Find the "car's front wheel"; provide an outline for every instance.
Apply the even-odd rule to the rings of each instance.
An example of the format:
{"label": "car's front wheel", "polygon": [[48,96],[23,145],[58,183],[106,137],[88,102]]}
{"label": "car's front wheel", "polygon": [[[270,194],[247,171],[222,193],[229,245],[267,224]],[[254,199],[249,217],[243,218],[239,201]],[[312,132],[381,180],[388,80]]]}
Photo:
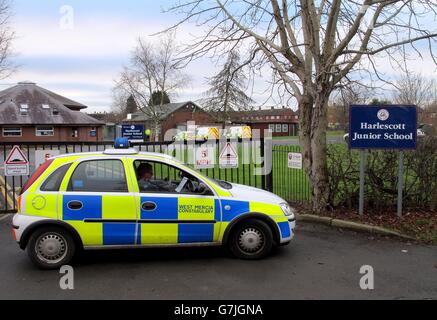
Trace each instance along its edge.
{"label": "car's front wheel", "polygon": [[30,237],[27,247],[28,254],[32,262],[41,269],[56,269],[69,263],[73,257],[75,252],[75,244],[70,234],[62,228],[54,227],[42,227],[44,228],[37,229]]}
{"label": "car's front wheel", "polygon": [[229,247],[234,256],[243,259],[260,259],[269,254],[273,246],[273,235],[271,229],[265,222],[258,220],[253,220],[251,221],[244,221],[235,227],[231,235],[229,243]]}

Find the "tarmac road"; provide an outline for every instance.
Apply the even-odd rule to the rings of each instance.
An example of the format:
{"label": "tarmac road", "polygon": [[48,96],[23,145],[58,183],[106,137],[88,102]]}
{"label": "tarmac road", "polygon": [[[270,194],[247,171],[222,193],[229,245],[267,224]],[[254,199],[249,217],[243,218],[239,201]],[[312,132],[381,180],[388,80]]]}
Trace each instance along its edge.
{"label": "tarmac road", "polygon": [[[258,261],[245,261],[232,258],[222,248],[146,249],[123,251],[87,251],[74,265],[75,290],[61,290],[59,286],[61,275],[58,271],[39,271],[31,264],[25,252],[21,251],[10,236],[10,217],[0,221],[0,299],[95,299],[304,299],[437,299],[437,247],[411,244],[392,239],[370,237],[369,235],[336,230],[325,226],[300,223],[295,240],[288,246],[279,248],[269,258]],[[374,290],[361,290],[359,284],[361,275],[359,271],[362,265],[371,265],[374,270]]]}

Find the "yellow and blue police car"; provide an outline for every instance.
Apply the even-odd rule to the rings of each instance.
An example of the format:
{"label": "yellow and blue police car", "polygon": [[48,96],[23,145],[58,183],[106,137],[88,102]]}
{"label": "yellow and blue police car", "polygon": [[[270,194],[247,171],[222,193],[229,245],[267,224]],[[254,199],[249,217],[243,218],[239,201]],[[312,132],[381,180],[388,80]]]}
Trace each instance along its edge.
{"label": "yellow and blue police car", "polygon": [[49,159],[35,171],[23,188],[18,200],[18,213],[13,217],[12,229],[14,238],[22,249],[26,249],[32,262],[42,269],[53,269],[69,263],[77,251],[84,249],[121,248],[164,246],[226,245],[236,257],[247,259],[258,259],[266,256],[273,247],[289,243],[294,234],[295,216],[287,202],[272,193],[251,187],[211,179],[185,165],[173,157],[163,154],[147,152],[139,152],[135,149],[122,147],[96,152],[60,155]]}

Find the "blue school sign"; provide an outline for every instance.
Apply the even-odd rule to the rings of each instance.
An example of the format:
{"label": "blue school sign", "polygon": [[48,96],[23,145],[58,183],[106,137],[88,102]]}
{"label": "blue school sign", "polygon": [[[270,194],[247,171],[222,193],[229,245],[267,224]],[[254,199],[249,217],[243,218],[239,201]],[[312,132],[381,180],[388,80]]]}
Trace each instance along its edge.
{"label": "blue school sign", "polygon": [[128,138],[128,140],[139,140],[143,141],[144,139],[144,126],[142,125],[122,125],[121,134],[122,138]]}
{"label": "blue school sign", "polygon": [[416,149],[417,127],[417,110],[416,106],[408,105],[384,105],[380,106],[358,105],[350,105],[350,112],[349,139],[349,147],[352,149]]}

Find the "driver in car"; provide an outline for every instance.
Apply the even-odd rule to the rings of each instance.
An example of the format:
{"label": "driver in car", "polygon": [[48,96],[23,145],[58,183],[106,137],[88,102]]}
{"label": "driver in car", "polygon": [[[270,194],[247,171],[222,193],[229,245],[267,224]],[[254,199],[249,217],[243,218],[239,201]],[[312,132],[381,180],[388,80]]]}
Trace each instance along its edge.
{"label": "driver in car", "polygon": [[153,168],[151,164],[149,163],[140,163],[136,170],[137,177],[139,189],[142,191],[155,191],[156,187],[155,185],[150,182],[153,176]]}

